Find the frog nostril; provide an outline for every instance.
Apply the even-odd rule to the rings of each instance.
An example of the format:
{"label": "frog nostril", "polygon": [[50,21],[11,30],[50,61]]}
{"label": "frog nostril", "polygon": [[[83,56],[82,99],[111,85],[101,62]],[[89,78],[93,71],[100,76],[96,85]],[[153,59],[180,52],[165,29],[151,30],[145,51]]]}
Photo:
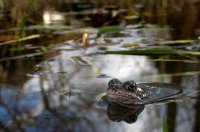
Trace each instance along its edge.
{"label": "frog nostril", "polygon": [[135,90],[135,87],[131,85],[132,86],[128,86],[128,90],[132,91]]}

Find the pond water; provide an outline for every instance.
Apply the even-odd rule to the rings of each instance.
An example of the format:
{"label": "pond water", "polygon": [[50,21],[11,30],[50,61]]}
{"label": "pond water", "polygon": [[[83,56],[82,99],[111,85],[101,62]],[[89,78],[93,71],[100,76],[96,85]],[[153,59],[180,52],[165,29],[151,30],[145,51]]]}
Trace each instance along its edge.
{"label": "pond water", "polygon": [[[147,27],[128,26],[117,32],[101,33],[96,28],[88,28],[72,30],[58,30],[52,33],[61,36],[87,33],[89,36],[86,47],[82,47],[81,37],[75,39],[67,39],[63,42],[49,47],[49,50],[44,53],[30,56],[22,54],[11,57],[2,57],[0,64],[0,121],[1,131],[23,131],[32,132],[47,131],[102,132],[139,132],[158,132],[162,131],[162,127],[163,115],[167,118],[169,130],[173,130],[179,132],[189,132],[195,131],[195,127],[200,126],[199,117],[200,102],[197,98],[200,82],[199,74],[200,68],[198,57],[194,56],[173,55],[161,56],[130,55],[110,54],[102,54],[106,51],[113,50],[122,50],[142,48],[149,46],[153,47],[155,42],[167,40],[171,38],[169,27],[164,28],[160,28],[154,25],[147,25]],[[130,80],[137,82],[160,82],[173,84],[183,87],[184,91],[188,92],[186,97],[176,99],[170,103],[149,104],[145,108],[138,116],[136,122],[132,124],[127,123],[123,121],[119,122],[110,121],[107,115],[107,104],[99,102],[99,96],[105,93],[108,87],[108,83],[112,78],[116,78],[123,82]]]}

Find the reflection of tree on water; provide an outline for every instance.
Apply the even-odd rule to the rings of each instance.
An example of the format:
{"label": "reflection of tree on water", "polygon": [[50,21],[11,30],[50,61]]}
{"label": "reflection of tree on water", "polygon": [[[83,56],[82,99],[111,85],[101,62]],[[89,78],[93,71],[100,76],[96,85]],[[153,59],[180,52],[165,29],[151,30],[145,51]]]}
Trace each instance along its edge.
{"label": "reflection of tree on water", "polygon": [[[119,128],[119,124],[110,123],[105,114],[105,110],[96,108],[96,106],[94,103],[84,99],[83,97],[78,97],[72,96],[68,102],[68,103],[60,105],[56,103],[59,99],[59,97],[55,95],[47,95],[44,90],[41,90],[41,93],[39,92],[28,93],[25,95],[19,91],[15,91],[14,89],[6,89],[11,91],[9,94],[4,91],[3,87],[1,90],[1,97],[3,97],[2,102],[0,108],[1,114],[0,118],[1,122],[0,125],[2,130],[6,131],[8,130],[12,131],[16,130],[25,131],[38,131],[42,130],[49,131],[109,131],[113,130],[117,127],[116,131],[122,131],[122,128]],[[5,99],[12,99],[13,101],[9,100],[9,101]],[[42,85],[42,78],[41,83]]]}
{"label": "reflection of tree on water", "polygon": [[[69,80],[69,74],[65,75],[65,68],[61,68],[62,63],[56,63],[60,65],[58,69],[48,70],[38,75],[27,81],[22,89],[18,89],[10,87],[1,87],[1,93],[0,116],[0,129],[6,131],[12,131],[16,130],[25,131],[38,131],[42,130],[49,131],[110,131],[122,131],[123,127],[119,128],[120,124],[111,123],[107,118],[105,113],[106,111],[102,109],[96,108],[95,101],[86,99],[84,96],[75,96],[73,91],[74,87],[70,81],[75,77],[83,77],[84,74],[80,75],[83,71],[88,73],[86,77],[90,75],[89,70],[91,73],[90,67],[84,68],[78,65],[74,66],[75,65],[70,66],[71,63],[62,60],[62,62],[68,64],[68,68],[71,67],[70,78]],[[64,67],[67,64],[63,64]],[[76,82],[80,84],[82,82]],[[68,90],[70,92],[64,92]]]}
{"label": "reflection of tree on water", "polygon": [[[200,130],[199,125],[200,127],[200,119],[199,121],[200,117],[200,94],[199,96],[198,94],[197,99],[195,106],[194,106],[196,110],[195,121],[194,127],[193,131],[195,132],[199,132]],[[198,83],[200,86],[200,75],[198,75],[197,79],[198,77]],[[198,90],[200,90],[200,87],[198,87]],[[200,65],[197,66],[200,67]]]}
{"label": "reflection of tree on water", "polygon": [[[176,102],[170,103],[166,105],[167,119],[168,128],[170,132],[174,132],[178,131],[185,132],[191,131],[195,131],[196,128],[194,126],[195,119],[196,117],[196,122],[198,125],[198,120],[195,115],[195,111],[198,113],[198,110],[195,110],[195,103],[195,99],[186,99],[188,100],[184,100],[184,102]],[[184,63],[168,62],[159,62],[161,73],[174,73],[179,72],[192,71],[199,70],[199,64],[195,63]],[[193,91],[197,91],[198,89],[198,82],[199,78],[198,76],[194,74],[195,75],[181,76],[172,76],[171,79],[172,80],[171,82],[175,84],[179,84],[183,86],[186,90]]]}

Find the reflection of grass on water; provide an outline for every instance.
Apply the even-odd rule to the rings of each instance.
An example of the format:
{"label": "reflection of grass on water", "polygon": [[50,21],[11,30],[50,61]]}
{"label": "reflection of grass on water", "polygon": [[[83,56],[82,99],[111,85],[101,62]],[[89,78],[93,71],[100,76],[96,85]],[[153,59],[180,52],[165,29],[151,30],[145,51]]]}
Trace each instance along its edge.
{"label": "reflection of grass on water", "polygon": [[121,29],[117,26],[105,26],[97,28],[100,32],[105,33],[113,33],[121,31]]}
{"label": "reflection of grass on water", "polygon": [[24,38],[25,36],[25,26],[26,18],[24,13],[21,18],[21,22],[20,27],[19,36],[20,38]]}
{"label": "reflection of grass on water", "polygon": [[187,71],[189,72],[185,72],[171,73],[166,73],[160,74],[150,75],[146,75],[146,77],[161,77],[174,76],[184,76],[195,75],[195,74],[199,75],[200,73],[200,71]]}
{"label": "reflection of grass on water", "polygon": [[187,54],[192,55],[199,56],[200,54],[200,52],[196,51],[181,50],[173,49],[158,49],[154,48],[156,49],[141,49],[129,50],[113,51],[106,51],[105,54],[118,54],[133,55],[177,55],[175,54],[180,55],[189,55]]}
{"label": "reflection of grass on water", "polygon": [[168,132],[167,124],[165,116],[163,116],[163,132]]}

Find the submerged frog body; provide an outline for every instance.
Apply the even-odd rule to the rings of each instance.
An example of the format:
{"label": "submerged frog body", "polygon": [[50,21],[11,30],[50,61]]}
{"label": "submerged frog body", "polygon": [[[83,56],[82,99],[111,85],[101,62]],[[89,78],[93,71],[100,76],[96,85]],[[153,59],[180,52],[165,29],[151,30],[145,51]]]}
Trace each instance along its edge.
{"label": "submerged frog body", "polygon": [[136,83],[133,81],[127,81],[123,83],[122,83],[117,79],[112,79],[108,84],[108,88],[106,92],[107,98],[110,102],[111,101],[117,102],[123,105],[143,105],[160,102],[163,102],[173,98],[181,93],[182,93],[182,89],[179,87],[175,86],[171,84],[162,83],[158,82],[150,83]]}
{"label": "submerged frog body", "polygon": [[131,107],[124,106],[114,102],[110,102],[108,105],[107,110],[107,115],[109,119],[116,122],[123,121],[127,122],[128,123],[133,123],[137,121],[137,118],[140,113],[144,110],[145,106],[146,105],[142,105],[134,107],[133,106]]}

